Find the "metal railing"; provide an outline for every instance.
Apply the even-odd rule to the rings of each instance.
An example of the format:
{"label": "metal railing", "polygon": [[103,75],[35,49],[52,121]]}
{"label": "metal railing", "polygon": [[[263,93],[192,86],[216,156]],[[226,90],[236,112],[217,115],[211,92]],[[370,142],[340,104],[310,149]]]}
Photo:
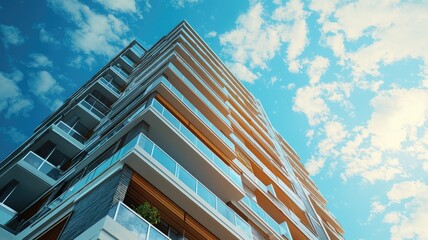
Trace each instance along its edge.
{"label": "metal railing", "polygon": [[83,144],[84,143],[86,139],[81,134],[71,127],[62,121],[60,121],[55,125],[59,128],[64,131],[64,132],[72,137],[78,141]]}
{"label": "metal railing", "polygon": [[102,118],[107,114],[110,109],[96,98],[92,95],[90,94],[79,103],[89,111],[95,114],[97,117]]}
{"label": "metal railing", "polygon": [[111,90],[115,95],[120,95],[120,90],[116,88],[113,84],[103,77],[100,77],[99,80],[99,82],[107,88]]}
{"label": "metal railing", "polygon": [[31,150],[22,160],[26,162],[39,171],[43,173],[51,178],[55,180],[58,180],[62,175],[62,171],[60,170],[45,159],[42,158],[33,152]]}

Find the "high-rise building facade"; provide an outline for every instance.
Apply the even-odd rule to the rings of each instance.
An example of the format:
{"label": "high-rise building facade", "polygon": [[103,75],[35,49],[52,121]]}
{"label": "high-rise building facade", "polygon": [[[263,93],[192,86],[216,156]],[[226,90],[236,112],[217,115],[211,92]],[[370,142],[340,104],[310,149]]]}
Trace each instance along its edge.
{"label": "high-rise building facade", "polygon": [[[147,51],[136,40],[123,50],[66,101],[63,105],[36,128],[33,135],[3,161],[0,167],[0,239],[226,239],[343,239],[343,228],[326,208],[326,201],[320,193],[294,151],[271,125],[261,104],[231,73],[200,37],[186,22],[182,22]],[[136,213],[135,208],[147,201],[160,212],[160,222],[153,225]]]}

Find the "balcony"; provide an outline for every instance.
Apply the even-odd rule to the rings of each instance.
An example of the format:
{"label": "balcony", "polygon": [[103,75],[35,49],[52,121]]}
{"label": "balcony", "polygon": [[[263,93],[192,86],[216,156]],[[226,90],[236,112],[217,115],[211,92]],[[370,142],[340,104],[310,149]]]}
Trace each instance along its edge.
{"label": "balcony", "polygon": [[23,161],[27,163],[33,167],[33,168],[47,176],[56,181],[57,180],[62,176],[62,171],[55,166],[47,160],[42,158],[36,154],[30,151],[21,161]]}
{"label": "balcony", "polygon": [[223,239],[240,239],[245,235],[244,239],[251,238],[251,230],[250,226],[221,200],[197,179],[171,157],[144,135],[141,134],[138,139],[136,145],[139,146],[135,148],[137,151],[125,157],[124,161],[151,183],[184,209],[210,230]]}
{"label": "balcony", "polygon": [[98,120],[98,122],[107,114],[110,109],[96,98],[90,94],[87,97],[81,101],[78,105],[85,109],[88,113],[92,115],[92,118],[94,118]]}
{"label": "balcony", "polygon": [[121,161],[129,165],[142,176],[148,180],[187,212],[198,219],[197,220],[224,239],[251,239],[251,229],[249,225],[212,192],[171,157],[144,135],[140,134],[129,142],[123,147],[76,183],[47,206],[52,210],[85,187],[89,183],[102,174],[110,167]]}
{"label": "balcony", "polygon": [[140,239],[143,240],[164,240],[171,239],[161,232],[139,215],[123,203],[119,202],[118,204],[111,209],[108,215],[114,220]]}
{"label": "balcony", "polygon": [[58,179],[62,176],[62,171],[59,169],[46,159],[39,156],[35,152],[30,151],[14,165],[0,175],[0,189],[10,182],[15,180],[19,183],[4,203],[6,205],[10,208],[3,207],[1,211],[6,213],[0,213],[1,220],[3,221],[3,215],[7,216],[13,213],[12,209],[18,211],[18,212],[22,210],[39,197],[55,184]]}
{"label": "balcony", "polygon": [[122,67],[115,65],[114,65],[109,68],[123,81],[127,83],[128,82],[128,78],[129,76]]}
{"label": "balcony", "polygon": [[243,203],[256,215],[270,228],[271,236],[273,232],[274,233],[280,236],[283,236],[290,240],[292,240],[292,237],[288,228],[288,226],[286,222],[279,224],[271,217],[253,200],[247,196],[246,196],[240,201]]}
{"label": "balcony", "polygon": [[16,211],[6,205],[2,203],[0,203],[0,225],[4,225],[12,219],[17,213]]}
{"label": "balcony", "polygon": [[202,142],[185,126],[166,109],[155,99],[151,104],[151,111],[147,112],[143,118],[150,126],[148,136],[161,146],[164,149],[168,149],[168,153],[176,159],[187,169],[207,186],[220,196],[221,199],[226,202],[233,200],[238,200],[244,196],[242,189],[242,182],[240,176],[220,159],[215,153]]}
{"label": "balcony", "polygon": [[119,202],[111,208],[108,214],[84,232],[74,239],[116,239],[139,240],[170,240],[170,238],[158,230],[158,229],[136,213],[122,202]]}
{"label": "balcony", "polygon": [[60,121],[55,125],[53,125],[55,131],[56,130],[57,131],[63,136],[75,145],[81,147],[79,148],[83,148],[83,145],[86,139],[85,138],[82,134],[62,121]]}
{"label": "balcony", "polygon": [[98,80],[96,86],[97,84],[101,87],[95,89],[97,90],[113,102],[118,99],[121,93],[120,89],[119,91],[120,86],[116,84],[115,84],[113,79],[108,80],[104,77],[100,77]]}
{"label": "balcony", "polygon": [[[223,149],[230,152],[233,156],[235,147],[231,140],[221,131],[200,111],[198,109],[194,104],[190,101],[175,87],[163,76],[157,80],[159,81],[153,82],[157,85],[161,83],[168,89],[170,93],[180,100],[179,102],[186,106],[196,117],[200,122],[204,124],[206,128],[210,129],[220,140],[219,143],[227,146],[230,149]],[[157,90],[164,97],[168,100],[170,98],[168,94],[162,94],[163,93],[168,92],[159,87]],[[172,98],[171,101],[172,103]]]}
{"label": "balcony", "polygon": [[135,62],[137,62],[144,54],[145,52],[146,51],[137,44],[135,44],[125,52],[129,57],[131,59]]}

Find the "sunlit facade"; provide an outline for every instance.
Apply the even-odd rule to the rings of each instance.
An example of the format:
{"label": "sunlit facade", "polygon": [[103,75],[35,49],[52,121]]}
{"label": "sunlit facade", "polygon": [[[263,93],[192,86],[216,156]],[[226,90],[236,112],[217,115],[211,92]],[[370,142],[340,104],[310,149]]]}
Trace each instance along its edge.
{"label": "sunlit facade", "polygon": [[[186,22],[182,22],[147,51],[135,40],[123,50],[39,126],[31,137],[2,162],[0,167],[0,239],[243,239],[343,239],[343,228],[326,208],[326,201],[311,180],[295,152],[271,125],[261,104],[233,75],[201,38]],[[152,225],[134,212],[135,207],[147,201],[159,211],[162,222]]]}

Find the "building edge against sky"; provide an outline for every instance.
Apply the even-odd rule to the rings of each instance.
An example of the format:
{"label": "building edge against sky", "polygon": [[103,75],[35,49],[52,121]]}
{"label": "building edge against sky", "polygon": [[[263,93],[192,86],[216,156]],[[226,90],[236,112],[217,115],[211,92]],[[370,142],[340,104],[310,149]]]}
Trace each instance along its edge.
{"label": "building edge against sky", "polygon": [[[38,127],[32,136],[0,164],[0,239],[248,239],[343,239],[344,230],[336,219],[326,208],[326,201],[308,175],[298,156],[272,126],[261,104],[232,74],[187,22],[182,22],[147,51],[136,40],[125,48]],[[147,201],[160,210],[162,222],[153,226],[138,215],[132,209]]]}

